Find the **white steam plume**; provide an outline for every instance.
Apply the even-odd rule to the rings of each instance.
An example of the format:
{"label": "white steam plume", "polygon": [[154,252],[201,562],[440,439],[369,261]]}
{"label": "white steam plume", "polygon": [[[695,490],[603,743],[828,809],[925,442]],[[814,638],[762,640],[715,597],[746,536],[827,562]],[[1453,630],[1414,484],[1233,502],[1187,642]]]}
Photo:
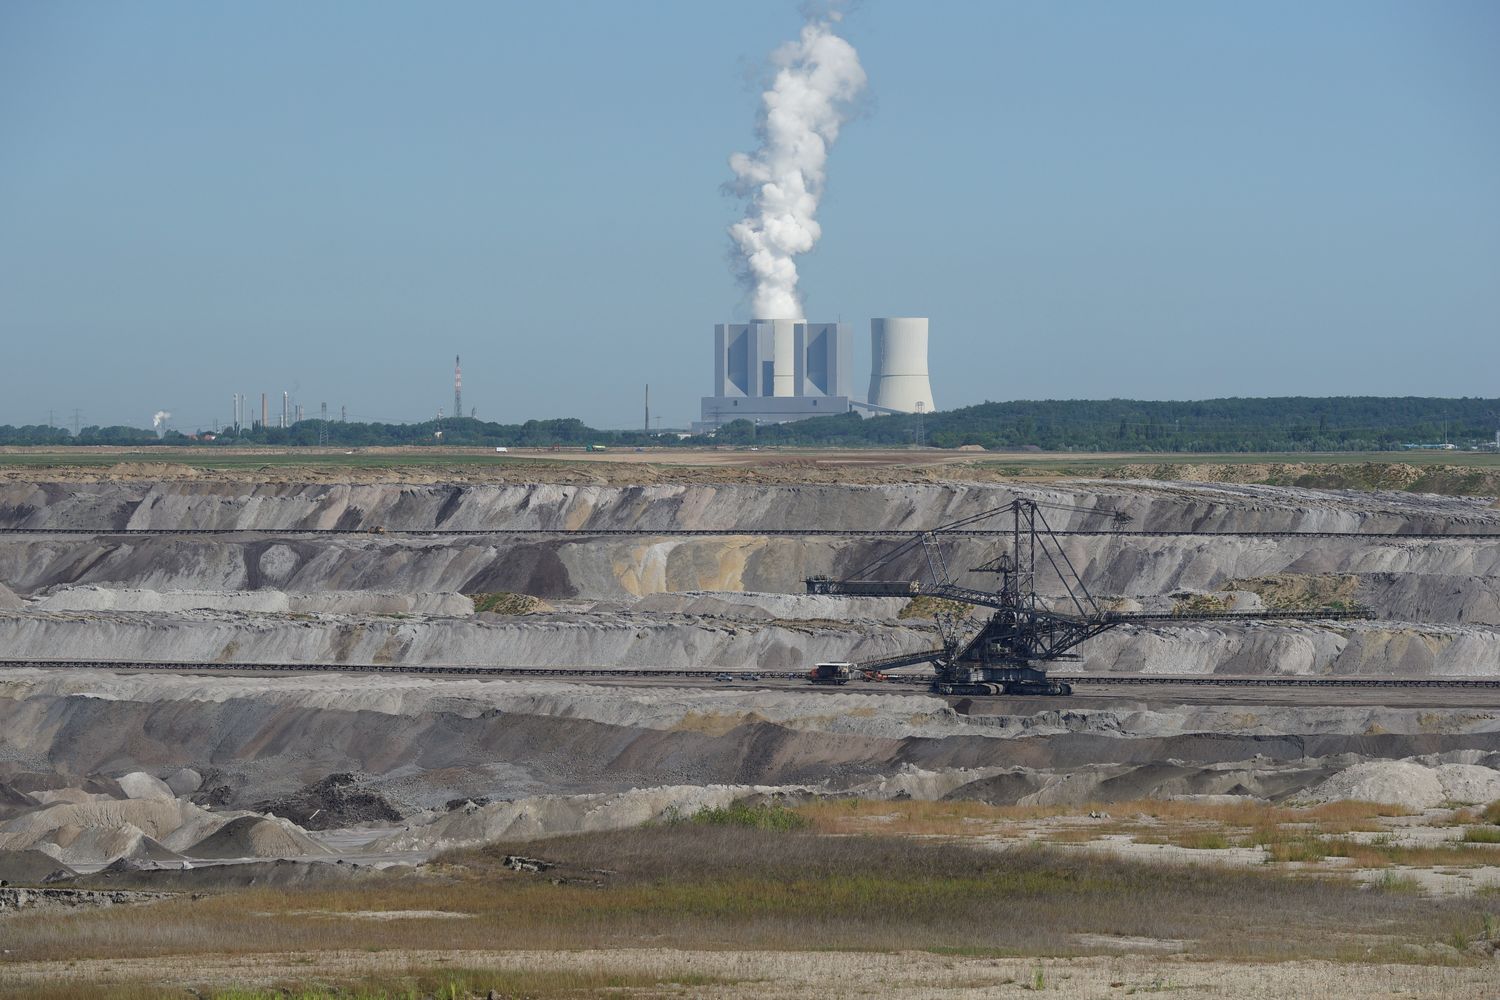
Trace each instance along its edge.
{"label": "white steam plume", "polygon": [[153,417],[153,429],[159,430],[163,428],[172,415],[167,411],[157,411]]}
{"label": "white steam plume", "polygon": [[776,76],[762,96],[763,106],[758,124],[759,148],[752,154],[734,153],[729,160],[735,176],[731,189],[749,202],[746,217],[728,229],[741,258],[735,265],[750,288],[754,318],[802,318],[795,257],[812,249],[822,232],[814,217],[824,188],[828,151],[867,80],[854,47],[833,32],[841,17],[835,10],[805,24],[798,39],[779,46],[770,57]]}

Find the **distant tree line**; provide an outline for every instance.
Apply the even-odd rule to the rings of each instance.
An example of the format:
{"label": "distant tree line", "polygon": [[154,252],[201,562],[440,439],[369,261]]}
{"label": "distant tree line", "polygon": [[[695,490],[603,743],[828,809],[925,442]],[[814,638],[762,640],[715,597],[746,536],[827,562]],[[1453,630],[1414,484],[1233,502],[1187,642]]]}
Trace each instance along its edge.
{"label": "distant tree line", "polygon": [[[888,415],[866,418],[854,413],[760,426],[744,419],[726,423],[713,434],[716,442],[733,445],[870,446],[899,447],[919,441],[942,448],[976,445],[997,450],[1032,448],[1050,451],[1217,452],[1374,451],[1399,449],[1404,444],[1450,442],[1462,447],[1491,442],[1500,423],[1500,400],[1476,398],[1380,397],[1287,397],[1279,398],[1234,398],[1198,401],[1068,400],[994,402],[922,415]],[[534,447],[702,445],[703,438],[680,440],[674,432],[603,431],[571,418],[504,424],[469,418],[449,418],[406,424],[304,420],[289,427],[256,427],[194,435],[118,426],[83,428],[76,438],[68,429],[44,426],[0,426],[0,445],[146,445],[165,444],[308,446],[322,444],[344,447],[415,445]]]}
{"label": "distant tree line", "polygon": [[1037,448],[1049,451],[1222,452],[1373,451],[1398,449],[1404,444],[1450,442],[1462,447],[1492,441],[1500,422],[1500,400],[1475,398],[1373,397],[1286,397],[1278,398],[1233,398],[1197,401],[1062,400],[995,402],[923,415],[894,415],[865,419],[854,413],[758,427],[744,420],[722,426],[717,437],[731,443],[901,446],[921,439],[942,449],[974,444],[989,449]]}

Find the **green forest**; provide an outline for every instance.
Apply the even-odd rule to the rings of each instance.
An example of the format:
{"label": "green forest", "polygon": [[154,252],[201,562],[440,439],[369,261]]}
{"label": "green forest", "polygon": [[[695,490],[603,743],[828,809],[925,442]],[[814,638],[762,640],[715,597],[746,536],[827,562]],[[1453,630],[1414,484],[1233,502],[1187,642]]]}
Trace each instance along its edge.
{"label": "green forest", "polygon": [[[944,449],[974,444],[991,450],[1098,451],[1192,453],[1398,450],[1406,445],[1450,442],[1461,448],[1493,443],[1500,420],[1500,400],[1477,398],[1385,397],[1281,397],[1188,401],[1062,400],[993,402],[923,415],[888,415],[866,418],[854,413],[760,426],[743,420],[723,424],[710,439],[724,445],[894,447],[920,443]],[[303,420],[288,428],[248,428],[193,435],[120,426],[83,428],[76,437],[67,429],[44,426],[0,426],[0,446],[122,445],[127,446],[172,445],[370,446],[425,445],[535,448],[601,445],[609,447],[702,446],[705,437],[682,438],[674,432],[600,430],[571,418],[504,424],[467,418],[404,424]]]}

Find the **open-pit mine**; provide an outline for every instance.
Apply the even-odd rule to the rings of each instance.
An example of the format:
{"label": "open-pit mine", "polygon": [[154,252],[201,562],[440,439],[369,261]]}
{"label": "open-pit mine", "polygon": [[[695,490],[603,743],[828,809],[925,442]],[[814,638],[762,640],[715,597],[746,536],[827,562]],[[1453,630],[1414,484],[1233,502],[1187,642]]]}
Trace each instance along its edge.
{"label": "open-pit mine", "polygon": [[[447,877],[497,842],[508,846],[502,877],[606,886],[639,857],[607,838],[722,816],[778,817],[820,834],[908,835],[1004,858],[1023,847],[1169,869],[1294,870],[1355,898],[1437,907],[1465,930],[1343,944],[1377,949],[1370,960],[1444,971],[1400,980],[1415,995],[1463,995],[1494,987],[1493,895],[1500,891],[1500,817],[1483,811],[1500,797],[1500,511],[1495,498],[1139,479],[965,480],[962,467],[894,468],[838,483],[808,462],[806,477],[654,473],[631,485],[629,465],[592,477],[534,462],[507,481],[403,481],[402,472],[224,472],[168,466],[4,471],[0,484],[0,938],[8,949],[0,978],[30,989],[59,973],[43,919],[85,920],[135,906],[166,914],[184,896],[271,888],[279,892]],[[922,592],[870,597],[808,592],[809,579],[841,580],[874,563],[891,582],[928,579],[936,544],[956,586],[990,590],[1011,534],[983,520],[881,559],[922,532],[1021,500],[1043,504],[1063,563],[1115,624],[1048,668],[1071,682],[1071,697],[941,695],[926,664],[861,673],[859,667],[943,646],[945,631],[977,628],[987,611]],[[1120,922],[1065,928],[1048,946],[1001,922],[954,945],[1072,958],[1078,995],[1114,995],[1113,978],[1147,988],[1158,965],[1184,959],[1350,961],[1344,952],[1227,948]],[[645,985],[678,982],[692,995],[855,994],[872,983],[842,972],[777,971],[749,957],[725,981],[692,979],[687,957]],[[174,970],[131,968],[128,981],[191,985],[202,964]],[[221,970],[218,980],[272,985],[290,976],[276,965]],[[102,929],[77,926],[85,958],[115,958]],[[817,663],[852,664],[849,684],[810,684]],[[1061,601],[1057,563],[1037,569],[1036,592]],[[1294,963],[1277,972],[1286,991],[1321,988]],[[601,835],[600,857],[567,855],[574,835]],[[783,947],[757,930],[743,947]],[[834,936],[828,948],[882,945]],[[143,942],[122,956],[161,954]]]}

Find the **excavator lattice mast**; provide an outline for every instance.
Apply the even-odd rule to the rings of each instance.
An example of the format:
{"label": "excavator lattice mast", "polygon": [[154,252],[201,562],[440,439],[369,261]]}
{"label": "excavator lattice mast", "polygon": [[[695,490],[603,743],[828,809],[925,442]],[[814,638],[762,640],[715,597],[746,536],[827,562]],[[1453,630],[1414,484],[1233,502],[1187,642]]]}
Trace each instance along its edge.
{"label": "excavator lattice mast", "polygon": [[[1344,618],[1369,617],[1363,610],[1323,609],[1313,612],[1287,612],[1184,614],[1122,614],[1102,610],[1054,533],[1044,511],[1050,509],[1108,517],[1118,526],[1129,522],[1129,515],[1116,511],[1068,507],[1020,497],[1009,504],[950,522],[917,536],[856,571],[853,579],[812,578],[806,581],[808,593],[856,596],[929,596],[994,610],[990,616],[967,641],[966,618],[938,616],[943,648],[889,658],[860,666],[881,671],[930,661],[936,669],[934,689],[942,694],[1071,694],[1070,684],[1047,676],[1047,666],[1057,660],[1080,658],[1073,650],[1082,643],[1114,627],[1131,622],[1207,620],[1242,621],[1275,618]],[[997,573],[1001,580],[995,592],[961,586],[953,581],[941,545],[943,535],[1007,513],[1011,518],[1008,549],[976,571]],[[920,545],[923,550],[931,582],[890,582],[873,577]],[[1063,591],[1049,600],[1039,596],[1036,589],[1039,567],[1050,570]]]}

